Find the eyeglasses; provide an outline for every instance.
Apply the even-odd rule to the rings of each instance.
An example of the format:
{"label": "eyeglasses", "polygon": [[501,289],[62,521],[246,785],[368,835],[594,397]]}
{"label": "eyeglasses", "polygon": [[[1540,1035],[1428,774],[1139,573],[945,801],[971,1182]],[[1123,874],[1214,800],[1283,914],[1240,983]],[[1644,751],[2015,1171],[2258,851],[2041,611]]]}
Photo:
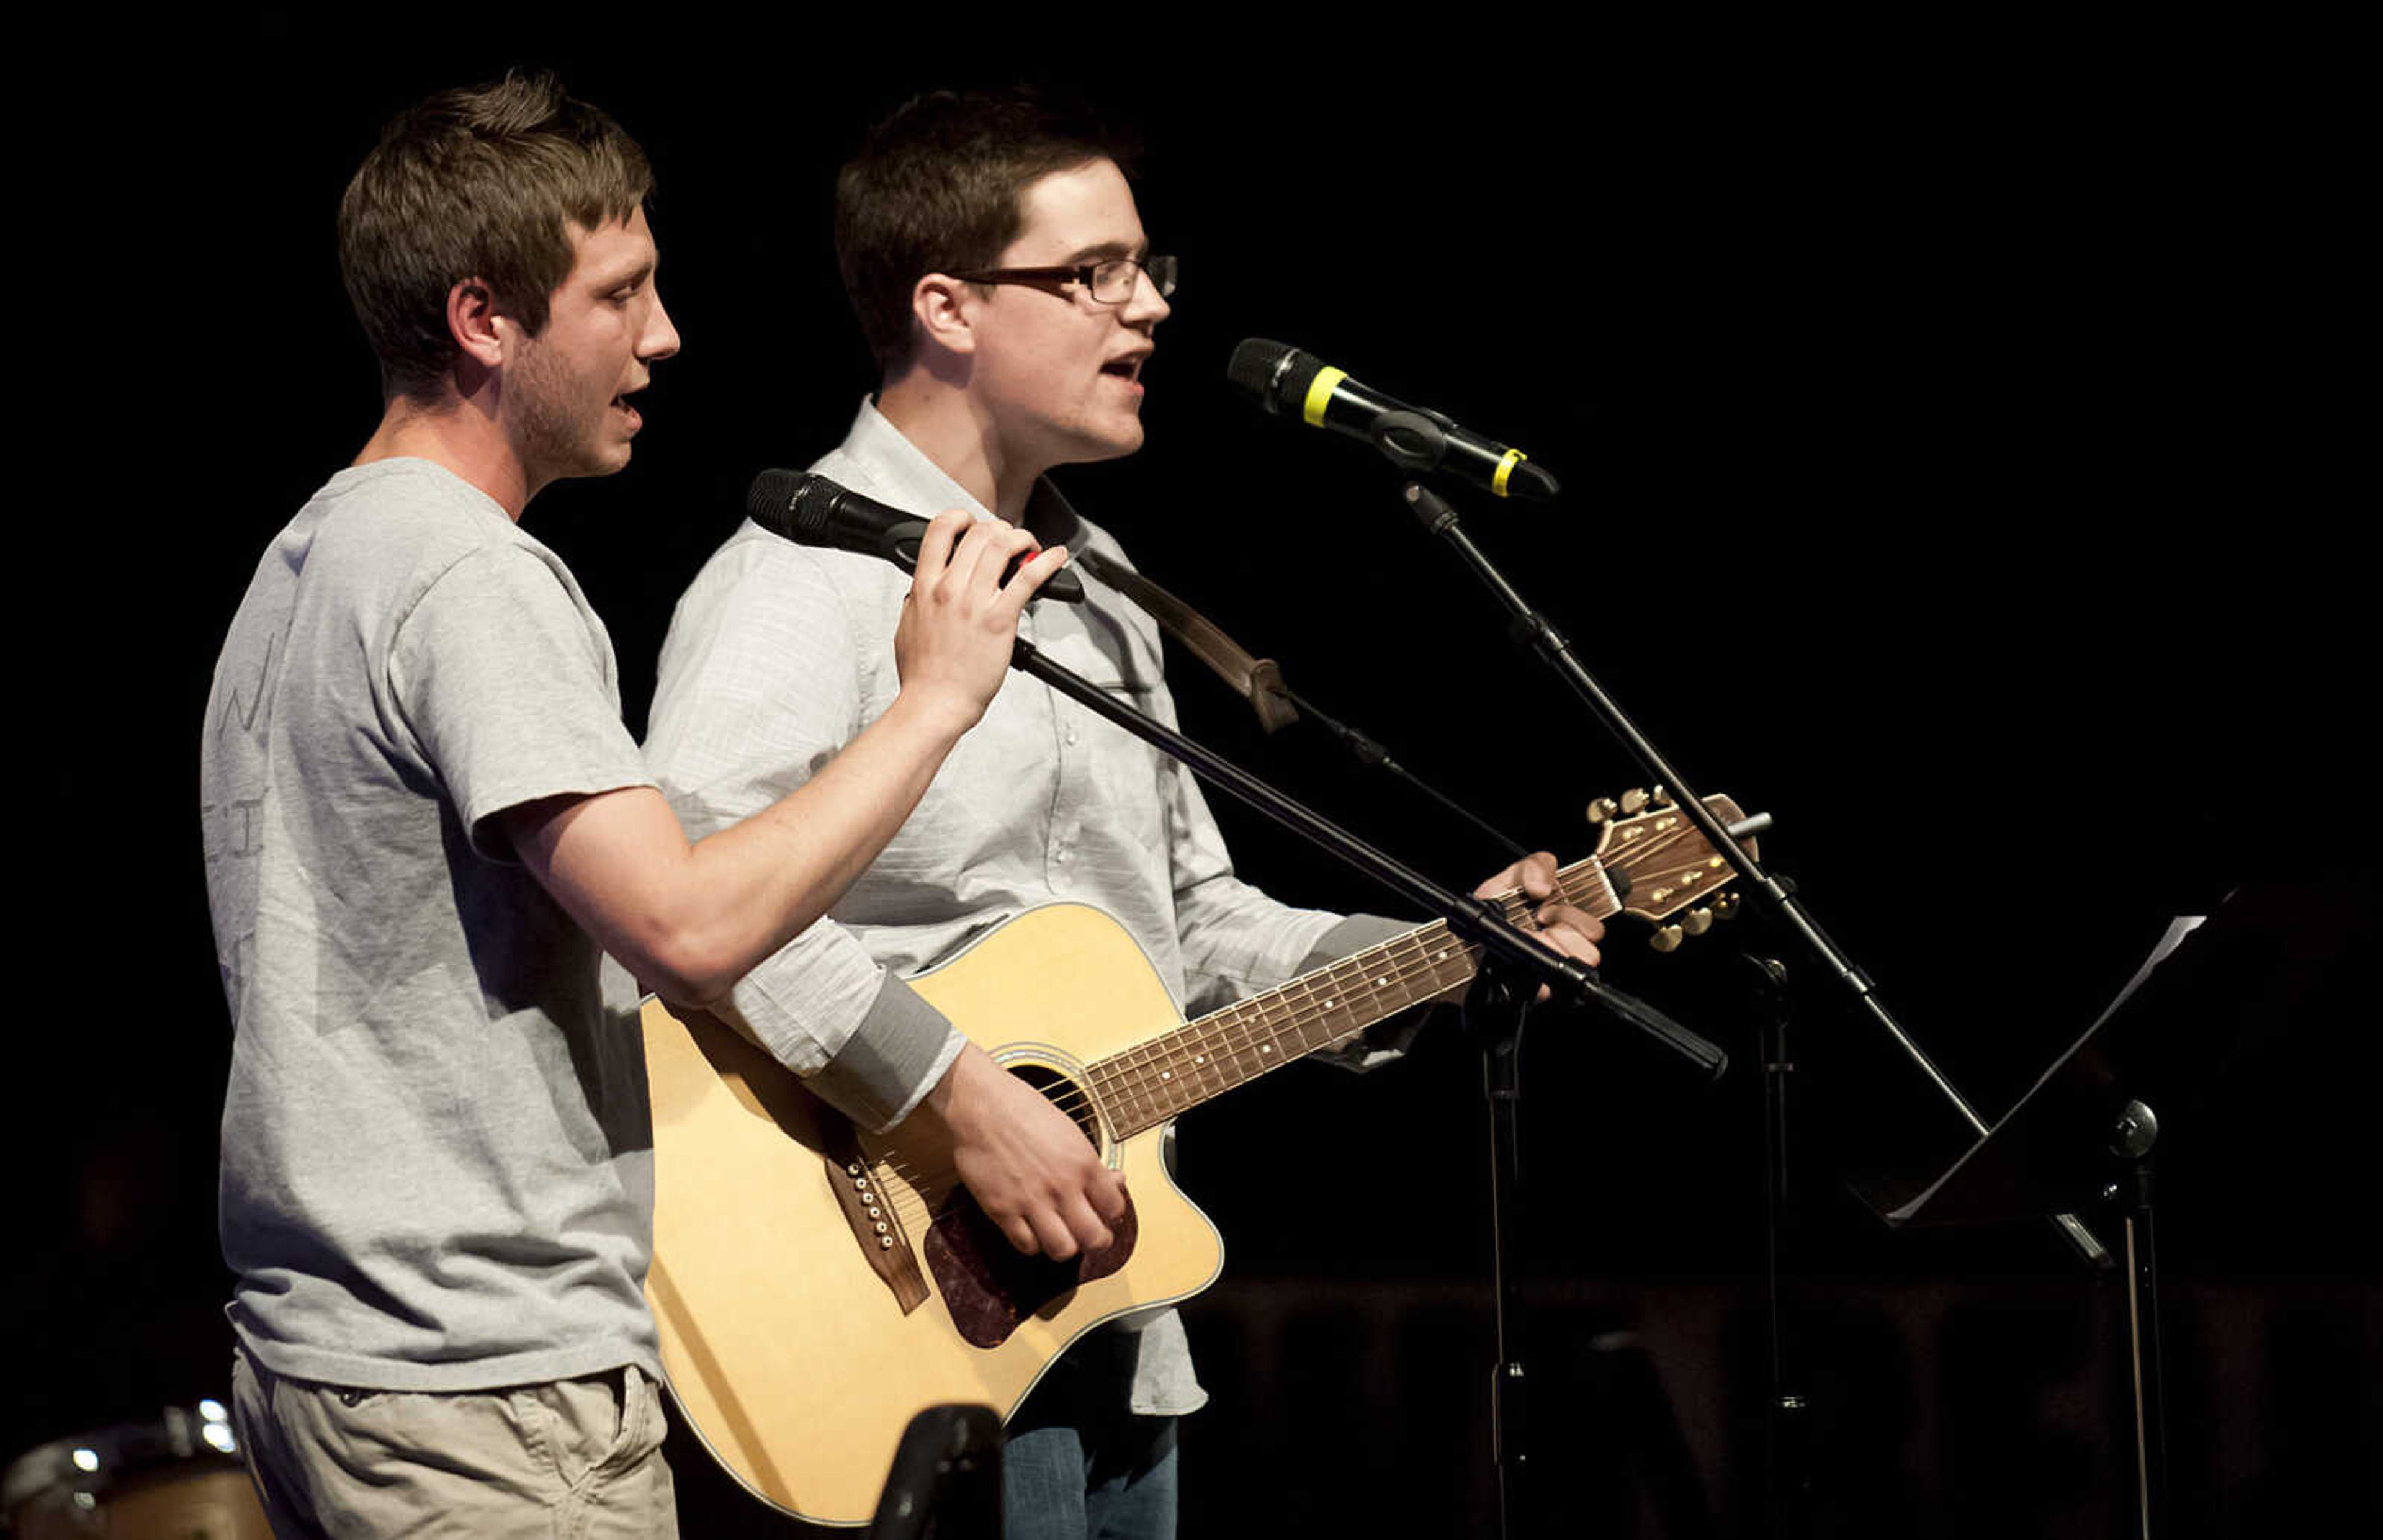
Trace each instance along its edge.
{"label": "eyeglasses", "polygon": [[966,282],[987,284],[1022,284],[1058,293],[1064,292],[1060,286],[1069,282],[1081,284],[1093,301],[1105,304],[1122,304],[1133,299],[1139,276],[1146,273],[1160,298],[1171,296],[1177,286],[1178,261],[1174,256],[1153,255],[1139,259],[1124,258],[1071,265],[1000,268],[955,273],[949,276]]}

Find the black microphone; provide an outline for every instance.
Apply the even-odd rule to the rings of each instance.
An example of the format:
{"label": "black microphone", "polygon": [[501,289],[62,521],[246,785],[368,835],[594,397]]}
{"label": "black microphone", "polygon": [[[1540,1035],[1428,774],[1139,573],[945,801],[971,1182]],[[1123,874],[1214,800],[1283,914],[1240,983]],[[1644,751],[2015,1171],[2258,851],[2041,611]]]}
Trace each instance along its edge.
{"label": "black microphone", "polygon": [[[748,489],[747,514],[762,528],[797,544],[835,548],[881,558],[912,573],[930,521],[858,494],[822,475],[772,468],[759,474]],[[1080,604],[1086,596],[1080,580],[1073,571],[1064,567],[1045,582],[1035,596]],[[1005,585],[1032,552],[1012,560],[1000,579]]]}
{"label": "black microphone", "polygon": [[1467,430],[1442,414],[1411,407],[1355,382],[1343,371],[1287,345],[1263,339],[1248,339],[1236,347],[1227,371],[1230,381],[1255,398],[1269,413],[1292,417],[1372,442],[1402,469],[1416,474],[1438,473],[1464,480],[1499,497],[1552,500],[1560,491],[1555,478],[1522,453]]}

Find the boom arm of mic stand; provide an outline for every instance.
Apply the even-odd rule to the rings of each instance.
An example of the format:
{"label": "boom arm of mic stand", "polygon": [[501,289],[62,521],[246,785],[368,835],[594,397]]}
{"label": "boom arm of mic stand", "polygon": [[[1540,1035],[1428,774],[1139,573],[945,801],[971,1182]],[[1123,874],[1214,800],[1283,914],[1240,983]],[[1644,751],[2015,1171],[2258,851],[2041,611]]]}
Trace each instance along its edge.
{"label": "boom arm of mic stand", "polygon": [[1528,850],[1477,815],[1401,765],[1382,745],[1363,732],[1328,715],[1286,684],[1279,684],[1278,672],[1277,681],[1283,695],[1300,713],[1318,722],[1332,733],[1360,764],[1379,770],[1470,825],[1519,858],[1529,854]]}
{"label": "boom arm of mic stand", "polygon": [[1727,1064],[1721,1048],[1665,1017],[1647,1004],[1603,984],[1591,968],[1548,950],[1512,926],[1486,901],[1452,893],[1364,842],[1207,748],[1123,704],[1071,671],[1046,659],[1022,636],[1014,643],[1011,666],[1036,678],[1178,760],[1209,782],[1396,892],[1411,903],[1445,918],[1453,930],[1563,994],[1594,1002],[1695,1065],[1709,1078],[1717,1078]]}
{"label": "boom arm of mic stand", "polygon": [[[1845,988],[1981,1139],[1989,1134],[1989,1125],[1878,999],[1871,982],[1832,942],[1794,896],[1792,884],[1768,874],[1719,821],[1700,797],[1572,654],[1568,641],[1531,606],[1463,530],[1453,507],[1418,483],[1411,482],[1404,488],[1403,498],[1428,531],[1444,538],[1508,610],[1518,631],[1621,742],[1653,782],[1669,788],[1677,806],[1838,984]],[[2108,1252],[2073,1214],[2060,1214],[2053,1222],[2087,1261],[2104,1268],[2112,1264]]]}

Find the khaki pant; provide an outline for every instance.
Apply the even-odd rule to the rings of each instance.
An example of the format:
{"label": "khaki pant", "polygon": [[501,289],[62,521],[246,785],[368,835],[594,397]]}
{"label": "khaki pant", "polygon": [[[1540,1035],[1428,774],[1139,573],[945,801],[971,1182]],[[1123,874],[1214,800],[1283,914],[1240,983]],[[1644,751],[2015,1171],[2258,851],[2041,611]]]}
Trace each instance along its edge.
{"label": "khaki pant", "polygon": [[233,1389],[236,1434],[278,1540],[380,1540],[384,1537],[499,1536],[545,1540],[673,1540],[677,1534],[672,1475],[660,1451],[665,1426],[658,1386],[634,1367],[586,1379],[476,1392],[437,1394],[352,1389],[277,1377],[241,1350],[234,1353]]}

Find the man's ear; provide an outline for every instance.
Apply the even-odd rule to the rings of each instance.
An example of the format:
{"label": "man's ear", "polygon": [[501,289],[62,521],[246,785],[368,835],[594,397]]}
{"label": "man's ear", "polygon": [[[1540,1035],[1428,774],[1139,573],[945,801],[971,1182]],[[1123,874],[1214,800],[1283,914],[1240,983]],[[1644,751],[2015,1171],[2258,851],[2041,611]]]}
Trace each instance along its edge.
{"label": "man's ear", "polygon": [[942,274],[931,274],[920,279],[912,290],[912,313],[925,345],[953,353],[965,354],[973,353],[973,308],[978,297],[971,285]]}
{"label": "man's ear", "polygon": [[463,354],[483,367],[494,369],[502,363],[505,343],[501,328],[511,322],[500,318],[489,286],[476,277],[463,279],[451,288],[447,298],[447,320],[451,336]]}

